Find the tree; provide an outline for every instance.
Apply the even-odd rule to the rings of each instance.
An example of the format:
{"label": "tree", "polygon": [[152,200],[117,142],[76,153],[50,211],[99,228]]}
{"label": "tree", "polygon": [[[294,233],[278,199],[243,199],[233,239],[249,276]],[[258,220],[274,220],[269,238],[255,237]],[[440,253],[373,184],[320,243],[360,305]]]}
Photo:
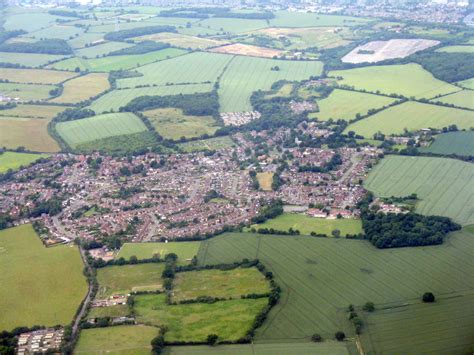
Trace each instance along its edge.
{"label": "tree", "polygon": [[335,333],[335,337],[337,341],[342,341],[344,340],[346,336],[344,332],[340,331],[339,331]]}
{"label": "tree", "polygon": [[431,292],[426,292],[423,294],[422,301],[426,303],[431,303],[435,302],[435,297],[433,293]]}
{"label": "tree", "polygon": [[138,263],[138,259],[137,256],[133,255],[132,256],[131,255],[129,259],[130,263],[131,264],[136,264]]}
{"label": "tree", "polygon": [[331,233],[335,238],[339,238],[341,234],[341,231],[338,229],[334,229]]}
{"label": "tree", "polygon": [[322,339],[321,335],[317,334],[313,334],[311,338],[312,341],[315,342],[321,342],[322,340]]}
{"label": "tree", "polygon": [[363,310],[369,312],[373,312],[375,310],[375,306],[373,302],[368,302],[363,306]]}
{"label": "tree", "polygon": [[207,336],[207,344],[211,345],[212,346],[216,344],[218,339],[218,336],[215,334],[211,334]]}
{"label": "tree", "polygon": [[161,335],[159,335],[152,339],[151,344],[152,348],[152,352],[155,354],[161,354],[165,344],[164,340],[164,336],[160,334]]}

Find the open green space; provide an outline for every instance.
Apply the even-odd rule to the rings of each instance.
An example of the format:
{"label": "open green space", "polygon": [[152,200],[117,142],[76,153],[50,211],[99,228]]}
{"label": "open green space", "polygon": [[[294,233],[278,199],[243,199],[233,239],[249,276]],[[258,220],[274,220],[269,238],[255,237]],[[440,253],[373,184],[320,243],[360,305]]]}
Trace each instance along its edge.
{"label": "open green space", "polygon": [[464,80],[457,83],[459,85],[465,88],[469,89],[474,90],[474,78],[469,79],[465,80]]}
{"label": "open green space", "polygon": [[133,46],[133,44],[122,42],[105,42],[100,44],[86,47],[80,49],[76,51],[77,57],[84,58],[82,57],[89,58],[94,58],[101,57],[110,53],[111,52],[119,50],[124,48],[128,48]]}
{"label": "open green space", "polygon": [[87,100],[100,94],[111,87],[108,80],[108,75],[104,73],[91,73],[86,75],[71,79],[63,84],[63,91],[60,96],[51,100],[51,102],[58,103],[78,103]]}
{"label": "open green space", "polygon": [[18,152],[5,152],[2,154],[0,154],[0,174],[5,172],[11,169],[15,170],[23,166],[27,166],[33,162],[39,159],[48,157],[48,155],[44,154],[16,153]]}
{"label": "open green space", "polygon": [[0,68],[0,79],[13,83],[36,84],[58,84],[79,75],[78,73],[74,73],[70,72],[53,70],[35,69],[24,69],[4,68]]}
{"label": "open green space", "polygon": [[135,256],[139,259],[146,259],[151,258],[155,255],[158,255],[163,258],[166,254],[173,253],[178,256],[178,263],[189,263],[199,250],[200,242],[194,241],[192,242],[184,242],[152,243],[125,243],[121,248],[116,258],[124,257],[127,261],[131,256]]}
{"label": "open green space", "polygon": [[8,31],[15,30],[23,30],[28,32],[32,32],[51,25],[57,21],[60,17],[51,15],[46,12],[25,11],[25,12],[12,15],[7,17],[5,22],[3,25],[4,29]]}
{"label": "open green space", "polygon": [[56,87],[55,86],[49,85],[34,85],[28,84],[6,83],[0,83],[0,90],[2,94],[7,96],[13,99],[17,99],[23,101],[32,101],[48,99],[50,96],[49,92]]}
{"label": "open green space", "polygon": [[454,46],[449,46],[443,47],[437,50],[437,52],[456,53],[474,53],[474,46],[470,45],[452,45]]}
{"label": "open green space", "polygon": [[19,326],[29,326],[38,325],[53,326],[57,324],[67,325],[71,322],[76,311],[87,292],[87,284],[82,272],[83,266],[78,249],[74,246],[60,246],[45,248],[30,224],[7,229],[0,231],[0,295],[0,329],[10,330]]}
{"label": "open green space", "polygon": [[55,61],[59,60],[65,57],[64,55],[35,54],[32,53],[19,55],[18,53],[0,52],[0,58],[3,63],[11,63],[29,67],[38,67],[49,63]]}
{"label": "open green space", "polygon": [[405,130],[412,131],[418,131],[425,128],[432,128],[441,129],[455,124],[459,129],[468,129],[474,126],[474,111],[460,109],[409,101],[398,105],[393,106],[352,124],[347,127],[345,132],[352,131],[367,138],[372,138],[374,134],[380,132],[386,135],[392,135],[403,134]]}
{"label": "open green space", "polygon": [[234,141],[228,136],[222,136],[224,137],[219,137],[207,139],[192,141],[184,143],[178,144],[179,148],[186,152],[191,152],[211,150],[216,150],[223,149],[231,147],[235,145]]}
{"label": "open green space", "polygon": [[420,200],[416,206],[416,211],[426,215],[438,215],[450,217],[458,223],[465,225],[474,223],[474,164],[453,159],[443,158],[419,157],[389,156],[380,161],[371,172],[365,182],[365,187],[379,196],[387,197],[396,196],[406,196],[416,192]]}
{"label": "open green space", "polygon": [[464,90],[455,93],[440,97],[431,101],[438,101],[449,104],[452,104],[456,106],[470,109],[474,110],[474,90]]}
{"label": "open green space", "polygon": [[87,315],[88,320],[89,319],[94,318],[101,318],[108,317],[112,318],[119,317],[124,317],[129,315],[130,314],[130,310],[128,305],[114,305],[116,306],[98,307],[91,308]]}
{"label": "open green space", "polygon": [[43,105],[17,104],[17,106],[10,109],[0,110],[0,116],[14,117],[23,118],[46,118],[50,119],[54,117],[59,113],[65,110],[67,107],[52,105]]}
{"label": "open green space", "polygon": [[174,47],[196,50],[197,49],[203,50],[211,47],[215,47],[226,43],[228,42],[206,38],[202,38],[194,36],[188,36],[183,34],[177,33],[171,33],[163,32],[134,38],[135,41],[151,40],[153,41],[167,43]]}
{"label": "open green space", "polygon": [[422,152],[446,155],[455,154],[461,156],[474,156],[474,131],[460,131],[458,132],[451,132],[445,133],[435,136],[434,141],[429,147],[422,147],[418,149]]}

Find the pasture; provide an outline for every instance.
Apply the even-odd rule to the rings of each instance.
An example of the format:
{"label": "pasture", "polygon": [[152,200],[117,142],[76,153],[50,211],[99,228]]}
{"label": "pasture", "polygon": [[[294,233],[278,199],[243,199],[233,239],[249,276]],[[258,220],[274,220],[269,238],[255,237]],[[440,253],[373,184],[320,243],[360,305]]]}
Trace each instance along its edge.
{"label": "pasture", "polygon": [[310,113],[308,117],[324,121],[331,119],[331,118],[335,120],[342,119],[348,121],[355,119],[357,115],[366,115],[370,109],[379,109],[394,102],[396,99],[388,97],[345,90],[335,89],[328,97],[317,101],[319,112]]}
{"label": "pasture", "polygon": [[330,237],[333,230],[337,229],[341,232],[341,236],[344,236],[348,234],[356,234],[363,233],[361,221],[356,219],[328,219],[311,217],[303,214],[285,213],[275,218],[268,220],[262,224],[252,225],[253,228],[272,228],[281,231],[288,231],[290,227],[294,230],[299,230],[302,235],[309,235],[313,232],[320,234],[324,234]]}
{"label": "pasture", "polygon": [[[285,61],[251,57],[237,56],[232,60],[220,81],[220,87],[218,91],[221,108],[221,112],[230,112],[251,111],[250,97],[254,91],[261,90],[269,90],[274,82],[281,80],[295,80],[297,81],[307,79],[311,76],[321,75],[323,65],[321,62],[313,61]],[[278,67],[280,70],[272,70],[271,67]]]}
{"label": "pasture", "polygon": [[0,79],[15,83],[38,84],[58,84],[64,81],[72,78],[78,75],[77,73],[73,73],[69,72],[53,70],[35,69],[20,69],[4,68],[0,68]]}
{"label": "pasture", "polygon": [[27,166],[32,163],[39,159],[49,157],[45,154],[35,154],[25,153],[9,152],[7,151],[0,154],[0,174],[5,172],[9,170],[15,170],[23,166]]}
{"label": "pasture", "polygon": [[87,313],[87,317],[88,319],[93,318],[116,317],[122,317],[129,316],[130,314],[130,309],[128,305],[114,305],[116,306],[99,307],[95,307],[91,308],[89,312]]}
{"label": "pasture", "polygon": [[57,123],[56,129],[60,136],[70,145],[75,146],[79,144],[104,138],[141,132],[147,131],[146,126],[138,117],[131,113],[112,113],[100,115],[78,120]]}
{"label": "pasture", "polygon": [[0,90],[2,94],[7,96],[13,99],[17,99],[21,101],[29,101],[44,100],[49,98],[50,96],[49,92],[56,87],[51,85],[28,84],[6,83],[0,83]]}
{"label": "pasture", "polygon": [[178,264],[184,264],[189,263],[199,250],[200,242],[196,241],[191,242],[179,242],[157,243],[125,243],[123,245],[118,253],[116,258],[124,257],[127,261],[131,256],[135,256],[139,259],[146,259],[151,258],[155,255],[162,257],[170,253],[175,253],[178,257]]}
{"label": "pasture", "polygon": [[434,99],[431,101],[439,101],[443,103],[452,104],[456,106],[470,109],[474,110],[474,90],[463,90],[461,91]]}
{"label": "pasture", "polygon": [[149,355],[151,351],[151,340],[158,335],[159,331],[156,327],[137,325],[125,325],[112,327],[89,329],[85,329],[81,331],[74,353],[81,354],[100,355],[105,353],[109,354],[132,355]]}
{"label": "pasture", "polygon": [[87,283],[82,273],[83,265],[77,247],[71,246],[60,246],[45,248],[30,224],[7,229],[0,231],[0,292],[0,330],[10,330],[19,326],[29,326],[38,325],[53,326],[57,324],[67,325],[71,322],[76,311],[87,292]]}
{"label": "pasture", "polygon": [[189,138],[199,137],[205,134],[212,136],[219,127],[212,116],[200,116],[184,115],[181,109],[173,108],[164,108],[145,111],[143,113],[150,121],[160,135],[167,139],[178,140],[182,137]]}
{"label": "pasture", "polygon": [[59,103],[78,103],[89,99],[100,94],[111,87],[108,80],[108,75],[103,73],[92,73],[75,78],[68,81],[63,84],[64,88],[61,96],[55,98],[50,102]]}
{"label": "pasture", "polygon": [[459,85],[465,88],[469,89],[474,90],[474,78],[469,79],[465,80],[464,80],[457,83]]}
{"label": "pasture", "polygon": [[99,299],[108,297],[115,294],[127,294],[133,291],[149,291],[161,289],[162,283],[161,275],[164,269],[164,263],[147,263],[143,264],[116,266],[112,266],[101,268],[97,270],[97,278],[99,285],[99,289],[96,297]]}
{"label": "pasture", "polygon": [[[302,342],[309,339],[312,334],[319,333],[325,338],[332,338],[335,332],[342,329],[347,316],[345,310],[350,303],[360,307],[367,301],[373,301],[377,306],[391,302],[401,303],[419,298],[427,289],[440,296],[473,289],[474,275],[474,265],[471,261],[472,255],[467,251],[474,247],[474,239],[463,231],[451,234],[443,245],[426,247],[385,250],[377,250],[368,241],[302,236],[275,236],[240,233],[227,233],[203,242],[198,257],[199,265],[237,261],[243,258],[257,258],[274,273],[276,282],[282,287],[282,296],[278,305],[271,311],[267,320],[257,331],[256,343],[289,341]],[[354,330],[344,329],[350,337]]]}
{"label": "pasture", "polygon": [[434,142],[428,147],[422,147],[418,149],[422,152],[446,155],[455,154],[461,156],[474,156],[474,131],[460,131],[458,132],[451,132],[445,133],[435,136]]}
{"label": "pasture", "polygon": [[2,115],[3,116],[25,118],[46,118],[50,119],[55,117],[58,114],[66,109],[66,107],[51,105],[35,105],[23,104],[19,104],[12,109],[0,110],[0,119]]}
{"label": "pasture", "polygon": [[100,44],[86,47],[76,50],[76,56],[82,58],[94,58],[101,57],[110,53],[111,52],[126,48],[132,47],[133,44],[122,42],[105,42]]}
{"label": "pasture", "polygon": [[257,175],[256,177],[260,186],[260,188],[264,191],[272,191],[272,187],[273,177],[274,173],[270,172],[260,172],[262,173],[257,173]]}
{"label": "pasture", "polygon": [[437,79],[430,73],[417,64],[406,64],[404,65],[372,66],[345,70],[331,71],[327,74],[332,77],[342,77],[338,84],[352,86],[358,90],[365,90],[373,92],[379,91],[384,94],[400,94],[407,97],[424,98],[432,98],[438,95],[444,95],[461,90],[455,86]]}
{"label": "pasture", "polygon": [[466,225],[474,223],[474,165],[454,159],[423,157],[388,156],[380,161],[369,175],[364,186],[378,196],[388,197],[393,196],[406,196],[416,192],[420,200],[416,206],[416,211],[422,214],[446,216],[461,224]]}
{"label": "pasture", "polygon": [[468,129],[474,126],[474,112],[466,110],[421,103],[409,101],[386,109],[364,119],[349,125],[344,132],[353,131],[367,138],[371,138],[375,133],[380,132],[386,135],[392,135],[403,134],[404,130],[413,131],[418,131],[424,128],[433,128],[440,129],[455,124],[460,129]]}
{"label": "pasture", "polygon": [[235,145],[234,141],[228,136],[222,136],[224,137],[219,137],[207,139],[192,141],[179,144],[178,143],[178,147],[183,151],[188,153],[193,152],[211,150],[216,150],[223,149],[231,147]]}

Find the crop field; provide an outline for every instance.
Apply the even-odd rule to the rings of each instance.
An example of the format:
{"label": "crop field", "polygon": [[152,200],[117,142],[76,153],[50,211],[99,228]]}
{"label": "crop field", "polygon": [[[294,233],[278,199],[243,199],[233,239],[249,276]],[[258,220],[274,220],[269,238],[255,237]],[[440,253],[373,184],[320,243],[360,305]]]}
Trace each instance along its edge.
{"label": "crop field", "polygon": [[138,117],[131,113],[112,113],[100,115],[78,120],[65,122],[61,122],[56,125],[56,129],[61,136],[69,145],[74,146],[83,143],[109,137],[135,133],[146,131],[148,130],[142,121]]}
{"label": "crop field", "polygon": [[331,119],[331,118],[335,120],[342,119],[348,121],[356,118],[357,114],[366,115],[370,109],[378,109],[389,104],[393,103],[396,99],[388,97],[345,90],[335,89],[328,97],[317,101],[319,112],[312,113],[308,116],[323,121]]}
{"label": "crop field", "polygon": [[461,156],[474,156],[474,131],[461,131],[457,132],[450,132],[442,134],[436,136],[434,141],[429,147],[425,147],[419,148],[420,151],[425,152],[437,154],[447,155],[454,154]]}
{"label": "crop field", "polygon": [[133,44],[122,42],[106,42],[101,44],[100,44],[83,48],[76,50],[76,55],[79,57],[93,58],[100,57],[114,51],[119,50],[124,48],[128,48],[133,46]]}
{"label": "crop field", "polygon": [[0,174],[5,172],[11,169],[15,170],[23,166],[27,166],[31,163],[39,159],[49,157],[45,154],[35,154],[25,153],[9,152],[7,151],[0,154]]}
{"label": "crop field", "polygon": [[260,312],[267,303],[267,298],[251,299],[239,299],[216,302],[212,304],[202,303],[171,305],[166,305],[166,295],[163,294],[136,295],[134,309],[136,313],[136,318],[138,322],[157,326],[166,325],[169,331],[164,336],[167,341],[205,341],[209,334],[217,334],[221,340],[236,340],[244,336],[254,320],[256,315]]}
{"label": "crop field", "polygon": [[3,116],[25,118],[47,118],[49,119],[55,117],[59,113],[65,110],[66,107],[57,106],[53,105],[37,105],[19,104],[12,109],[0,110],[0,119],[2,115]]}
{"label": "crop field", "polygon": [[402,134],[406,128],[409,131],[417,131],[424,128],[435,128],[439,129],[455,124],[460,129],[468,129],[474,126],[474,112],[466,110],[421,103],[409,101],[389,108],[350,125],[346,128],[345,132],[352,131],[367,138],[371,138],[375,133],[380,132],[387,135],[391,135]]}
{"label": "crop field", "polygon": [[103,34],[99,33],[86,32],[81,35],[81,36],[68,40],[68,44],[74,49],[81,49],[90,44],[103,39]]}
{"label": "crop field", "polygon": [[184,300],[189,300],[204,296],[223,298],[229,299],[230,298],[236,299],[243,295],[256,294],[264,294],[270,292],[269,283],[261,273],[255,268],[239,268],[231,270],[220,270],[216,269],[195,271],[183,272],[177,273],[173,282],[173,295],[172,300],[178,302]]}
{"label": "crop field", "polygon": [[259,19],[249,19],[227,18],[210,18],[197,22],[196,24],[192,24],[191,29],[183,29],[179,31],[186,34],[190,32],[195,32],[195,35],[202,34],[212,34],[212,31],[223,32],[221,31],[230,32],[234,34],[252,31],[263,28],[268,27],[267,21]]}
{"label": "crop field", "polygon": [[223,149],[231,147],[235,145],[234,141],[228,136],[222,136],[224,137],[219,137],[207,139],[192,141],[184,143],[178,144],[179,148],[185,152],[193,152],[211,150],[216,150]]}
{"label": "crop field", "polygon": [[214,47],[226,44],[228,42],[207,38],[203,38],[176,33],[157,33],[155,34],[147,35],[139,37],[134,38],[134,40],[139,41],[149,40],[154,41],[160,42],[167,43],[175,47],[194,50],[199,49],[203,50],[212,47]]}
{"label": "crop field", "polygon": [[49,85],[42,85],[7,83],[0,83],[0,92],[5,95],[14,99],[18,98],[18,99],[22,101],[41,100],[48,99],[50,96],[49,92],[56,87]]}
{"label": "crop field", "polygon": [[108,137],[90,141],[76,145],[73,149],[77,152],[84,153],[89,153],[97,151],[107,154],[117,153],[122,154],[154,146],[158,143],[153,132],[149,131],[143,131],[141,132]]}
{"label": "crop field", "polygon": [[394,93],[403,95],[407,97],[415,96],[417,98],[432,98],[438,95],[443,95],[455,92],[460,90],[460,88],[437,79],[430,73],[417,64],[407,64],[403,65],[375,66],[328,72],[328,75],[332,77],[340,77],[344,78],[338,84],[353,86],[357,89],[363,89],[373,92],[379,91],[384,94],[390,94]]}
{"label": "crop field", "polygon": [[[302,236],[275,236],[240,233],[227,233],[203,242],[198,257],[199,265],[237,261],[243,258],[257,258],[274,273],[276,282],[282,287],[282,296],[278,305],[270,312],[268,320],[257,331],[256,342],[265,342],[306,341],[313,333],[319,333],[325,338],[332,338],[335,332],[342,329],[347,316],[345,310],[350,303],[359,306],[370,300],[377,306],[391,302],[401,303],[410,300],[418,300],[427,289],[438,295],[446,295],[456,292],[466,292],[473,289],[474,275],[474,266],[470,249],[474,247],[474,238],[465,232],[452,233],[443,245],[426,247],[377,250],[368,241]],[[343,329],[349,337],[353,332],[349,329]]]}
{"label": "crop field", "polygon": [[454,159],[442,158],[420,157],[387,156],[375,167],[366,180],[365,187],[379,196],[406,196],[412,193],[416,193],[421,201],[417,203],[416,208],[417,212],[427,215],[438,215],[450,217],[458,223],[465,225],[474,223],[474,165]]}
{"label": "crop field", "polygon": [[0,57],[3,63],[11,63],[29,67],[38,67],[50,63],[50,62],[59,60],[65,57],[64,55],[35,54],[31,53],[24,55],[19,55],[18,53],[0,52]]}
{"label": "crop field", "polygon": [[148,87],[116,90],[114,90],[102,96],[98,99],[92,102],[91,106],[89,107],[97,113],[107,112],[112,110],[117,111],[121,107],[127,104],[136,97],[148,95],[164,96],[171,95],[200,93],[212,91],[212,84],[207,83],[205,84],[173,85],[167,85]]}
{"label": "crop field", "polygon": [[33,34],[35,38],[52,39],[60,39],[67,40],[71,38],[77,37],[85,32],[80,28],[74,26],[68,25],[55,24],[53,25],[35,32]]}
{"label": "crop field", "polygon": [[19,326],[32,326],[38,324],[52,326],[59,324],[65,325],[70,323],[80,303],[87,292],[87,283],[82,273],[83,265],[77,248],[70,246],[60,246],[49,248],[45,248],[31,226],[29,224],[0,231],[0,282],[2,286],[0,290],[0,329],[10,330]]}
{"label": "crop field", "polygon": [[263,191],[272,191],[272,187],[273,177],[274,173],[270,172],[260,172],[262,173],[257,173],[257,176],[256,176],[259,183],[260,187]]}
{"label": "crop field", "polygon": [[191,242],[179,242],[157,243],[125,243],[121,248],[116,258],[124,257],[127,261],[131,256],[135,256],[139,259],[144,259],[151,258],[155,255],[159,255],[163,258],[166,254],[175,253],[178,257],[178,263],[184,264],[189,263],[199,250],[200,242],[196,241]]}
{"label": "crop field", "polygon": [[248,56],[270,58],[277,57],[281,56],[282,52],[281,51],[264,47],[260,47],[247,44],[237,43],[226,45],[214,48],[210,50],[211,52],[227,54],[231,54]]}
{"label": "crop field", "polygon": [[349,234],[356,234],[363,233],[361,221],[356,219],[328,219],[311,217],[303,214],[285,213],[275,218],[267,220],[266,222],[256,225],[252,225],[252,227],[259,228],[271,228],[282,231],[288,231],[290,227],[295,230],[299,230],[302,235],[308,235],[312,232],[319,234],[325,234],[328,236],[332,236],[332,231],[336,229],[340,230],[342,236]]}
{"label": "crop field", "polygon": [[81,331],[77,345],[73,353],[79,354],[100,355],[104,354],[129,355],[149,355],[151,351],[151,340],[158,335],[159,331],[156,327],[136,325],[125,325],[112,327],[89,329],[85,329]]}
{"label": "crop field", "polygon": [[143,112],[146,117],[148,117],[158,133],[165,138],[174,140],[178,140],[182,137],[188,138],[199,137],[205,134],[213,135],[219,127],[212,116],[198,116],[184,115],[181,109],[171,108],[167,108],[163,109],[156,109]]}
{"label": "crop field", "polygon": [[137,71],[143,74],[143,77],[130,78],[118,80],[117,86],[121,88],[130,87],[135,87],[138,85],[161,85],[172,84],[215,82],[232,56],[219,54],[201,52],[197,52],[178,57],[170,60],[150,64],[137,69]]}
{"label": "crop field", "polygon": [[0,117],[0,146],[9,148],[10,149],[15,149],[22,146],[29,150],[33,151],[50,153],[59,151],[59,145],[48,133],[47,127],[50,120],[48,119],[28,119],[12,117]]}
{"label": "crop field", "polygon": [[64,89],[62,95],[50,101],[52,102],[57,103],[78,103],[95,96],[110,88],[110,85],[108,79],[108,75],[103,73],[92,73],[72,79],[64,83]]}
{"label": "crop field", "polygon": [[[250,97],[253,92],[259,90],[269,90],[273,83],[280,80],[303,80],[321,74],[323,66],[321,62],[313,61],[286,61],[239,56],[234,58],[225,72],[220,82],[220,88],[218,92],[222,112],[230,112],[251,111]],[[270,70],[274,66],[279,66],[279,70]]]}
{"label": "crop field", "polygon": [[51,15],[45,12],[24,12],[26,13],[21,13],[10,16],[8,16],[3,26],[7,31],[16,30],[24,30],[28,32],[32,32],[51,25],[57,21],[60,17]]}
{"label": "crop field", "polygon": [[50,70],[36,69],[20,69],[4,68],[0,68],[0,79],[9,81],[15,83],[40,84],[58,84],[64,81],[72,78],[79,75],[76,73],[61,71]]}
{"label": "crop field", "polygon": [[290,96],[294,87],[293,84],[289,83],[285,84],[278,90],[273,94],[269,94],[265,95],[265,98],[268,99],[275,97],[286,97]]}
{"label": "crop field", "polygon": [[454,46],[449,46],[443,47],[437,50],[437,52],[454,53],[474,53],[474,45],[452,45]]}
{"label": "crop field", "polygon": [[369,19],[359,18],[347,16],[329,15],[313,13],[294,12],[284,11],[275,11],[276,18],[269,21],[272,27],[319,27],[338,26],[336,27],[347,26],[349,27],[363,24],[369,21]]}
{"label": "crop field", "polygon": [[452,104],[456,106],[461,107],[468,108],[474,110],[474,90],[463,90],[452,94],[435,99],[431,100],[434,101],[438,101],[449,104]]}
{"label": "crop field", "polygon": [[99,299],[116,294],[127,294],[133,291],[148,291],[161,289],[162,283],[161,275],[164,268],[164,263],[147,263],[143,264],[116,266],[105,267],[97,270],[97,279],[99,283],[99,289],[97,297]]}
{"label": "crop field", "polygon": [[469,89],[474,90],[474,78],[469,79],[465,80],[464,80],[457,83],[459,85],[465,88]]}

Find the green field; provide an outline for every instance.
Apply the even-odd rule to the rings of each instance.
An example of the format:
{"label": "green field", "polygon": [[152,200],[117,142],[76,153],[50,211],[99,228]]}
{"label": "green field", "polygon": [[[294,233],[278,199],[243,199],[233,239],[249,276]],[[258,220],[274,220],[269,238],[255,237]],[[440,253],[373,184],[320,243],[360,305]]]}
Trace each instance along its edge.
{"label": "green field", "polygon": [[474,46],[468,45],[452,45],[454,46],[449,46],[443,47],[435,51],[438,51],[436,52],[456,53],[474,53]]}
{"label": "green field", "polygon": [[156,290],[161,289],[162,282],[161,275],[164,268],[164,263],[147,263],[145,264],[128,265],[118,266],[113,266],[101,268],[97,271],[97,279],[99,283],[99,290],[97,296],[99,299],[110,296],[114,294],[127,294],[134,291]]}
{"label": "green field", "polygon": [[51,102],[58,103],[78,103],[87,100],[100,94],[111,87],[108,80],[108,75],[103,73],[91,73],[86,75],[71,79],[63,84],[64,89],[60,96],[51,100]]}
{"label": "green field", "polygon": [[[335,332],[342,329],[349,335],[353,334],[352,327],[344,328],[347,317],[345,310],[350,303],[360,307],[367,301],[373,301],[377,306],[389,303],[400,303],[419,299],[423,293],[429,290],[440,296],[460,292],[471,292],[473,288],[474,276],[471,250],[474,246],[472,235],[465,232],[458,232],[452,234],[443,245],[426,247],[385,250],[376,250],[368,241],[327,238],[317,238],[306,236],[276,236],[234,233],[227,233],[204,242],[198,256],[199,265],[236,261],[245,258],[257,258],[274,273],[276,282],[282,287],[282,297],[279,304],[271,311],[268,320],[257,331],[256,343],[293,341],[302,342],[317,332],[325,338],[332,338]],[[452,332],[471,333],[471,328],[453,329]],[[442,334],[434,333],[430,335],[434,339]],[[458,344],[452,343],[453,348]]]}
{"label": "green field", "polygon": [[457,83],[459,85],[465,88],[469,89],[474,90],[474,78],[469,79],[465,80],[464,80]]}
{"label": "green field", "polygon": [[45,12],[38,12],[28,11],[24,13],[15,14],[6,18],[6,20],[3,26],[7,31],[16,30],[24,30],[28,32],[36,31],[42,28],[52,25],[59,17],[51,15]]}
{"label": "green field", "polygon": [[19,104],[12,109],[0,110],[0,119],[2,115],[3,116],[25,118],[46,118],[50,119],[54,117],[59,113],[65,110],[66,107],[51,105],[35,105]]}
{"label": "green field", "polygon": [[48,99],[50,96],[49,91],[55,88],[55,86],[49,85],[32,85],[28,84],[6,83],[0,83],[0,91],[5,95],[15,99],[17,98],[23,101],[37,100],[41,100]]}
{"label": "green field", "polygon": [[121,248],[116,258],[124,257],[127,261],[131,256],[135,256],[139,259],[144,259],[151,258],[157,254],[163,257],[167,254],[174,253],[178,256],[178,262],[182,263],[186,263],[192,260],[199,250],[200,242],[170,242],[166,243],[125,243]]}
{"label": "green field", "polygon": [[111,317],[111,318],[128,316],[130,314],[130,310],[128,306],[129,305],[115,305],[117,306],[97,307],[91,308],[87,316],[88,319],[94,318],[98,318]]}
{"label": "green field", "polygon": [[0,58],[3,63],[11,63],[29,67],[38,67],[50,63],[50,62],[59,60],[65,57],[64,55],[35,54],[31,53],[25,55],[19,55],[18,53],[0,52]]}
{"label": "green field", "polygon": [[446,155],[454,154],[462,156],[474,156],[474,131],[461,131],[457,132],[450,132],[442,134],[436,136],[434,142],[428,147],[419,148],[420,151],[423,152]]}
{"label": "green field", "polygon": [[56,125],[57,130],[60,135],[69,145],[74,146],[83,143],[109,137],[135,133],[146,131],[147,129],[143,122],[138,117],[131,113],[111,113],[78,120],[65,122],[61,122]]}
{"label": "green field", "polygon": [[378,109],[389,104],[393,103],[396,99],[382,96],[362,93],[351,91],[335,89],[328,97],[317,101],[319,112],[311,113],[309,117],[324,121],[331,119],[337,120],[339,119],[350,120],[355,119],[357,114],[366,115],[370,109]]}
{"label": "green field", "polygon": [[189,300],[204,296],[223,298],[239,298],[243,295],[256,294],[264,294],[270,292],[268,282],[262,274],[255,268],[239,268],[230,270],[220,270],[216,269],[184,272],[181,272],[176,274],[173,284],[173,295],[172,300],[178,302],[182,300]]}
{"label": "green field", "polygon": [[375,133],[380,132],[386,135],[392,135],[403,134],[406,128],[409,131],[417,131],[426,128],[435,128],[440,129],[455,124],[460,129],[468,129],[474,126],[474,112],[466,110],[446,107],[410,101],[389,108],[350,125],[346,128],[345,132],[352,131],[367,138],[372,138]]}
{"label": "green field", "polygon": [[331,236],[331,232],[336,229],[340,230],[342,236],[349,234],[357,234],[362,233],[362,225],[360,220],[352,219],[332,219],[316,218],[301,214],[285,213],[273,219],[270,219],[263,223],[258,225],[251,225],[255,228],[272,228],[281,231],[288,231],[291,227],[295,230],[299,230],[302,235],[310,235],[311,232],[315,232],[318,234],[326,234],[327,236]]}
{"label": "green field", "polygon": [[82,330],[76,347],[73,353],[82,354],[101,355],[105,353],[119,355],[150,355],[151,349],[151,340],[158,335],[159,331],[156,327],[131,325],[132,326],[118,326],[102,328],[88,329]]}
{"label": "green field", "polygon": [[82,58],[84,57],[89,58],[93,58],[100,57],[114,51],[119,50],[124,48],[128,48],[133,46],[133,44],[122,42],[106,42],[101,44],[82,48],[76,51],[76,56]]}
{"label": "green field", "polygon": [[177,33],[160,33],[138,37],[134,38],[134,40],[141,41],[146,40],[150,40],[160,42],[167,43],[175,47],[194,50],[199,49],[203,50],[210,47],[214,47],[225,44],[227,42],[205,38],[201,38],[193,36],[189,36]]}
{"label": "green field", "polygon": [[274,27],[313,27],[320,26],[324,27],[331,26],[356,26],[368,22],[368,19],[346,16],[328,15],[316,13],[312,13],[283,11],[274,12],[277,18],[270,20],[270,25]]}
{"label": "green field", "polygon": [[452,104],[459,107],[468,108],[474,110],[474,91],[472,90],[464,90],[452,94],[435,99],[431,100],[434,101],[438,101],[449,104]]}
{"label": "green field", "polygon": [[[220,82],[220,87],[218,92],[221,112],[230,112],[251,111],[250,97],[253,92],[259,90],[269,90],[274,82],[281,80],[302,80],[307,79],[311,76],[316,76],[321,74],[323,67],[322,62],[312,61],[285,61],[252,57],[238,56],[234,58],[225,72]],[[276,66],[280,68],[277,72],[270,69]]]}
{"label": "green field", "polygon": [[432,98],[438,95],[443,95],[461,90],[455,86],[437,79],[430,73],[417,64],[406,64],[404,65],[373,66],[344,70],[332,71],[327,74],[332,77],[343,77],[338,84],[353,86],[359,90],[364,89],[368,91],[374,92],[378,91],[384,94],[390,94],[394,93],[403,95],[407,97],[413,96],[417,98]]}
{"label": "green field", "polygon": [[117,153],[118,154],[125,154],[146,148],[152,147],[157,145],[157,140],[155,134],[150,131],[145,131],[141,132],[115,136],[94,140],[79,144],[73,148],[77,152],[91,153],[98,151],[107,154]]}
{"label": "green field", "polygon": [[48,157],[48,155],[42,154],[17,153],[15,152],[5,152],[2,154],[0,154],[0,174],[5,172],[10,169],[15,170],[23,166],[27,166],[33,162],[39,159]]}
{"label": "green field", "polygon": [[0,79],[7,80],[12,83],[39,84],[58,84],[79,75],[77,73],[68,72],[62,71],[51,70],[35,69],[20,69],[4,68],[0,68]]}
{"label": "green field", "polygon": [[388,156],[380,161],[369,175],[365,183],[365,187],[379,196],[406,196],[415,192],[420,200],[415,207],[418,212],[428,215],[438,215],[450,217],[459,223],[465,225],[474,223],[474,165],[454,159],[441,158],[419,157]]}
{"label": "green field", "polygon": [[169,329],[165,336],[166,341],[205,341],[209,334],[217,334],[221,340],[236,340],[244,336],[251,325],[255,317],[268,302],[266,298],[252,299],[240,299],[225,301],[220,301],[212,304],[204,303],[200,303],[177,305],[167,305],[165,301],[166,295],[162,294],[156,295],[152,294],[150,295],[140,295],[135,297],[135,304],[134,308],[138,322],[157,326],[162,325],[166,325]]}
{"label": "green field", "polygon": [[10,330],[18,326],[32,326],[38,324],[48,326],[59,324],[67,325],[71,322],[76,311],[87,292],[87,283],[82,273],[83,265],[77,248],[72,246],[60,246],[49,248],[45,248],[31,226],[29,224],[0,231],[0,291],[0,329]]}
{"label": "green field", "polygon": [[181,149],[185,152],[191,152],[211,150],[217,150],[231,147],[235,145],[232,139],[228,136],[222,136],[224,137],[219,137],[207,139],[192,141],[184,143],[178,145],[180,149]]}

